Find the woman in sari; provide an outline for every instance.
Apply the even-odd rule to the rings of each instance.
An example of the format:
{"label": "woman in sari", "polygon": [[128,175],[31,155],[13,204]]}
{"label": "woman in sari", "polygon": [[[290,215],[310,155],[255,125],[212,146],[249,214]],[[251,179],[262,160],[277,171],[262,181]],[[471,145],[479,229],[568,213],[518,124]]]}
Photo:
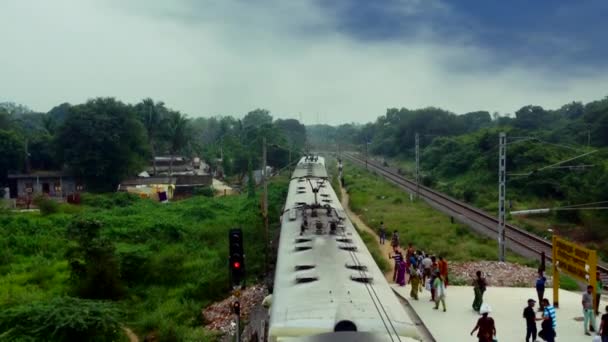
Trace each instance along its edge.
{"label": "woman in sari", "polygon": [[410,270],[410,278],[411,288],[410,295],[414,300],[418,300],[418,293],[420,290],[420,277],[418,273],[418,270],[413,266],[415,265],[411,265]]}
{"label": "woman in sari", "polygon": [[483,295],[486,289],[486,282],[485,278],[481,276],[481,271],[477,271],[476,274],[476,278],[475,278],[473,283],[474,289],[474,301],[472,305],[473,309],[478,312],[479,312],[480,309],[483,303]]}
{"label": "woman in sari", "polygon": [[406,264],[404,261],[400,261],[397,265],[397,274],[396,281],[399,285],[400,286],[405,286],[405,278]]}

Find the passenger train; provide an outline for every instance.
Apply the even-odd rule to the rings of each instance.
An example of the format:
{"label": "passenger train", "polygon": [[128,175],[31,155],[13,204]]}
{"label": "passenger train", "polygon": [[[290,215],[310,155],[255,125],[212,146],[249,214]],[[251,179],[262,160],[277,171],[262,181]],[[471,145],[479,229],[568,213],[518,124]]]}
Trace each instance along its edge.
{"label": "passenger train", "polygon": [[273,342],[280,341],[420,341],[417,328],[405,311],[346,214],[330,184],[323,156],[306,156],[299,161],[292,175],[281,221],[281,228],[268,335],[268,340]]}

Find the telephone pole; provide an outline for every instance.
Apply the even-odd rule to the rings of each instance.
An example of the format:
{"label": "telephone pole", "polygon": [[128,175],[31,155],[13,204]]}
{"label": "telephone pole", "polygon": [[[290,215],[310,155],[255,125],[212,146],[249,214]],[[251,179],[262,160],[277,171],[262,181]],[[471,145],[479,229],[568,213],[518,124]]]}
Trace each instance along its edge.
{"label": "telephone pole", "polygon": [[420,182],[419,175],[419,135],[417,132],[415,135],[415,164],[416,170],[415,170],[416,190],[416,198],[418,198],[419,194],[419,180]]}
{"label": "telephone pole", "polygon": [[367,171],[368,168],[368,142],[366,137],[365,142],[365,165]]}
{"label": "telephone pole", "polygon": [[499,236],[498,234],[499,252],[499,261],[504,262],[505,260],[505,210],[506,182],[506,133],[502,132],[499,135],[499,153],[498,188],[499,192],[498,205],[498,228]]}

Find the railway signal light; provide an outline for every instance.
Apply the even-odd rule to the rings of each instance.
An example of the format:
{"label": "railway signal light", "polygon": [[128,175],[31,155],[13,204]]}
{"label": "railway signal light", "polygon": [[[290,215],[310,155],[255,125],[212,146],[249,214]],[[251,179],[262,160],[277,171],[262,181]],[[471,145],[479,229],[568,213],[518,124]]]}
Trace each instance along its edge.
{"label": "railway signal light", "polygon": [[236,228],[229,231],[229,267],[231,282],[232,287],[237,287],[241,286],[244,280],[245,276],[245,263],[243,249],[243,238],[241,229]]}

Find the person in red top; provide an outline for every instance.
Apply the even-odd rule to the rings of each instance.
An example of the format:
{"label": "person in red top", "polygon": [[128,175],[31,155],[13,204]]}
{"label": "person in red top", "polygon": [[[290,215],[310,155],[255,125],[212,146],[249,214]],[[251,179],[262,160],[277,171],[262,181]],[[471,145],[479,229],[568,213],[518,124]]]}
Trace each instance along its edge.
{"label": "person in red top", "polygon": [[438,266],[440,274],[443,278],[445,283],[445,287],[449,286],[448,285],[448,266],[447,261],[442,257],[444,256],[439,256]]}
{"label": "person in red top", "polygon": [[471,331],[471,335],[478,330],[477,337],[479,342],[491,342],[494,340],[494,336],[496,336],[496,330],[494,320],[488,316],[490,311],[490,307],[486,304],[482,306],[480,312],[482,315],[482,317],[478,319],[477,323],[473,330]]}

